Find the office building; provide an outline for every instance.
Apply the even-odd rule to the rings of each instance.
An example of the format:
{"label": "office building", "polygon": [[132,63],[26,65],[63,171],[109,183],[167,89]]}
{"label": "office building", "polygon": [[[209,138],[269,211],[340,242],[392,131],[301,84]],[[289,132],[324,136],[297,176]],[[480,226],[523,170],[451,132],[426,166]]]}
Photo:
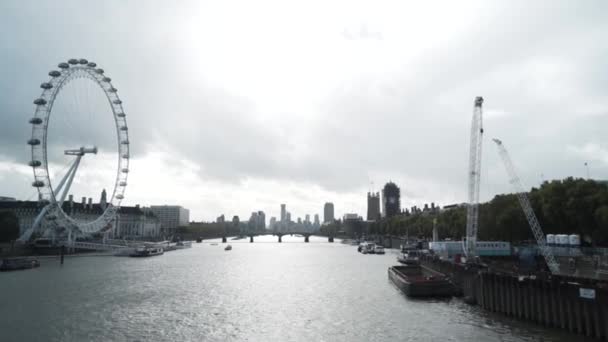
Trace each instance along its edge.
{"label": "office building", "polygon": [[333,203],[329,202],[326,202],[324,206],[324,223],[329,223],[334,221],[334,207]]}

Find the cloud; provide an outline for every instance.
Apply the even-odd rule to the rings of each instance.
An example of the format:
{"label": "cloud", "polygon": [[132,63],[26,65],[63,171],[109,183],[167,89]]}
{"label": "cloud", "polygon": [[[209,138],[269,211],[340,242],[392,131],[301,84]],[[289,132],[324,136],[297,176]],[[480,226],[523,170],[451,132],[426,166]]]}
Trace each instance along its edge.
{"label": "cloud", "polygon": [[[45,1],[29,4],[7,1],[0,4],[2,45],[0,67],[0,162],[23,165],[30,159],[27,145],[34,98],[40,95],[39,85],[58,62],[74,57],[86,57],[99,63],[111,78],[126,106],[133,160],[126,203],[181,203],[192,208],[193,218],[210,220],[222,213],[245,215],[261,208],[276,216],[282,201],[294,209],[294,217],[320,212],[324,201],[334,201],[338,213],[353,211],[365,213],[365,193],[371,180],[378,188],[390,179],[399,183],[405,196],[403,205],[443,204],[465,201],[470,120],[475,96],[484,96],[485,132],[482,167],[482,199],[490,199],[495,193],[511,191],[491,138],[503,139],[525,184],[537,185],[541,172],[546,179],[585,175],[580,166],[583,160],[603,162],[606,139],[602,128],[608,124],[608,80],[605,63],[608,56],[606,4],[561,1],[492,3],[477,0],[457,3],[434,3],[352,2],[288,4],[274,1],[203,4],[193,1],[176,4],[107,1],[98,6],[94,17],[82,6]],[[64,166],[63,149],[90,142],[107,148],[83,170],[80,192],[96,196],[105,180],[96,170],[112,169],[113,136],[102,104],[85,116],[70,111],[85,88],[65,89],[65,112],[55,112],[49,137],[51,162]],[[29,192],[30,179],[6,167],[1,169],[0,188],[9,195]],[[592,171],[597,178],[606,178],[608,170],[602,163]],[[9,183],[12,174],[19,181]]]}

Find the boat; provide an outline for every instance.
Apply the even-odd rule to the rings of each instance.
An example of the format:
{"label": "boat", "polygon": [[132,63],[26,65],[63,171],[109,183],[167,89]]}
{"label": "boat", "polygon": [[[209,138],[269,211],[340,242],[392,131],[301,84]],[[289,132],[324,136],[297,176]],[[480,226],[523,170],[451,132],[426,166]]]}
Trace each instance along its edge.
{"label": "boat", "polygon": [[384,247],[380,245],[376,245],[374,248],[374,254],[385,254]]}
{"label": "boat", "polygon": [[202,237],[198,237],[196,240],[196,243],[200,243],[204,240],[203,239]]}
{"label": "boat", "polygon": [[374,254],[375,252],[375,244],[373,243],[366,243],[363,247],[361,252],[364,254]]}
{"label": "boat", "polygon": [[420,251],[416,250],[406,250],[408,251],[404,251],[397,257],[397,261],[402,264],[407,265],[420,265],[420,258],[421,254]]}
{"label": "boat", "polygon": [[0,272],[20,270],[35,268],[39,267],[41,265],[37,259],[27,258],[4,258],[0,264]]}
{"label": "boat", "polygon": [[232,246],[231,245],[227,245],[224,249],[226,251],[232,250]]}
{"label": "boat", "polygon": [[175,249],[184,249],[191,248],[192,246],[191,242],[189,240],[188,242],[178,241],[174,246]]}
{"label": "boat", "polygon": [[405,265],[401,266],[393,266],[388,268],[388,277],[395,285],[409,297],[448,297],[454,295],[455,289],[453,285],[447,277],[441,273],[430,270],[418,265]]}
{"label": "boat", "polygon": [[128,255],[131,257],[147,257],[160,255],[164,254],[164,251],[162,247],[141,246],[141,247],[136,248],[134,252]]}
{"label": "boat", "polygon": [[210,245],[214,246],[218,245],[218,243],[211,243]]}

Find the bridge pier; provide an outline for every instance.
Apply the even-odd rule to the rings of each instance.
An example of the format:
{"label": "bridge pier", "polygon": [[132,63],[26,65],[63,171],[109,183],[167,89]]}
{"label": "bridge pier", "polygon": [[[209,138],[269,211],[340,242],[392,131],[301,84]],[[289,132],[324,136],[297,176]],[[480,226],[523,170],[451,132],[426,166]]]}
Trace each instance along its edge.
{"label": "bridge pier", "polygon": [[281,243],[282,243],[282,235],[278,235],[278,242]]}
{"label": "bridge pier", "polygon": [[226,243],[227,241],[227,240],[226,236],[223,236],[222,239],[222,243]]}
{"label": "bridge pier", "polygon": [[309,236],[307,235],[305,235],[305,243],[309,243]]}
{"label": "bridge pier", "polygon": [[252,236],[250,236],[250,243],[253,243],[254,241],[254,237]]}
{"label": "bridge pier", "polygon": [[331,243],[335,242],[334,241],[334,237],[333,236],[329,236],[328,238],[328,242]]}

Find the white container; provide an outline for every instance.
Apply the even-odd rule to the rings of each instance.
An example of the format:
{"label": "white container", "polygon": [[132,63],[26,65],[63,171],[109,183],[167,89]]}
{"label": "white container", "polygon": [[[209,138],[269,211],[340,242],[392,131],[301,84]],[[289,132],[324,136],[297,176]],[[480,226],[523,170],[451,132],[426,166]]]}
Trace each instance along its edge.
{"label": "white container", "polygon": [[546,237],[546,243],[549,245],[554,245],[555,243],[555,235],[553,234],[547,234]]}
{"label": "white container", "polygon": [[557,235],[556,236],[556,243],[559,245],[569,245],[569,236],[565,234],[559,234]]}
{"label": "white container", "polygon": [[572,234],[570,235],[569,236],[569,242],[570,246],[580,246],[580,235],[576,234]]}

